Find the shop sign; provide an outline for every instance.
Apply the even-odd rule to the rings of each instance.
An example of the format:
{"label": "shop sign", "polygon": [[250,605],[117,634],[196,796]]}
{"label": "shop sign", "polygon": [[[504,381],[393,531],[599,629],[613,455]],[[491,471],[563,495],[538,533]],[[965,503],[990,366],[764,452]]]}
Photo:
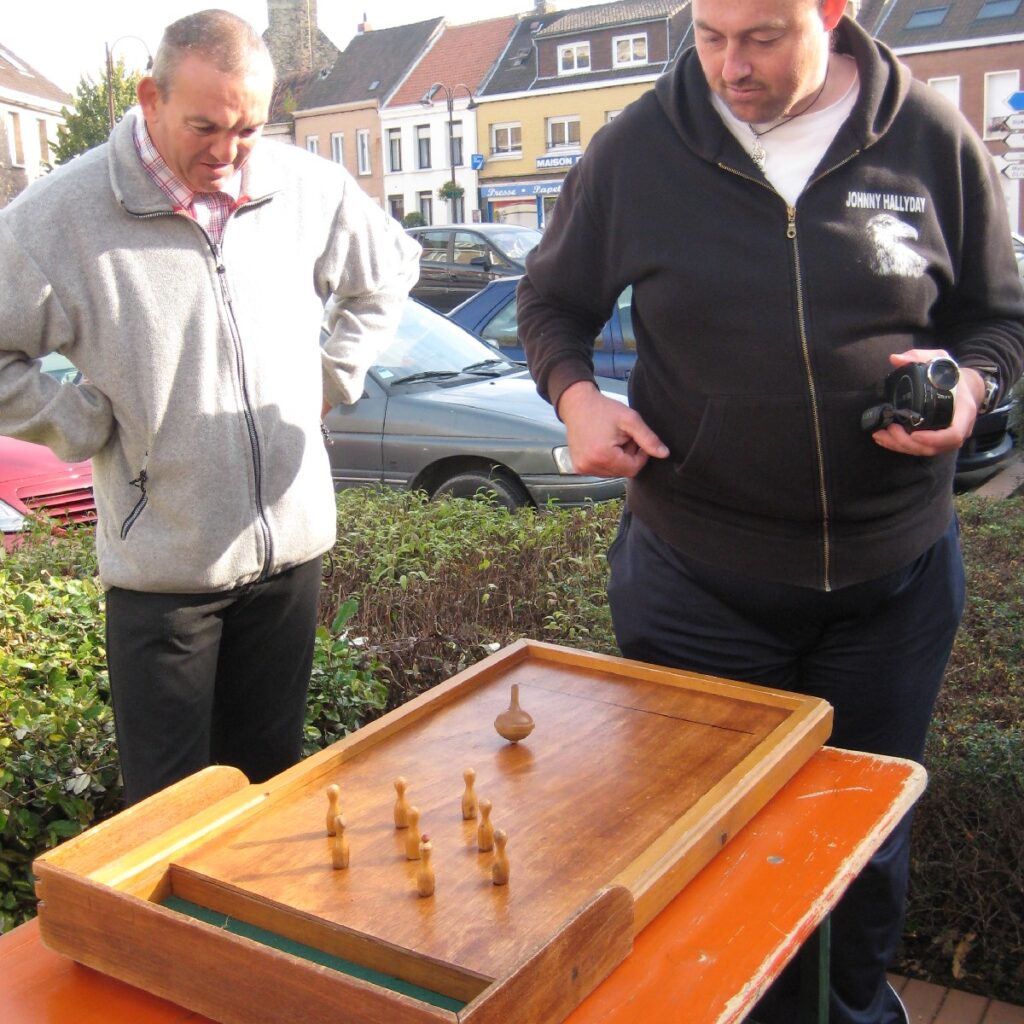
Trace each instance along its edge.
{"label": "shop sign", "polygon": [[536,165],[537,169],[545,169],[561,167],[570,167],[580,160],[580,154],[572,154],[570,155],[554,155],[544,156],[536,158]]}

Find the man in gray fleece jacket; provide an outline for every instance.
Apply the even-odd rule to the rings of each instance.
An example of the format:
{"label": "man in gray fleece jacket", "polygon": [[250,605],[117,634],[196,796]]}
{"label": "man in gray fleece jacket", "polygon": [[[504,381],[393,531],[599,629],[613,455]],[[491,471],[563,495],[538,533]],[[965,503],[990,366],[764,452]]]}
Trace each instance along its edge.
{"label": "man in gray fleece jacket", "polygon": [[[359,399],[366,370],[392,334],[418,270],[418,248],[341,167],[290,146],[257,143],[268,114],[274,71],[263,42],[247,22],[221,11],[204,11],[180,20],[166,30],[151,73],[138,87],[140,105],[116,126],[109,141],[34,185],[0,214],[0,432],[47,445],[65,461],[92,458],[98,511],[97,552],[107,599],[108,662],[126,798],[130,804],[211,763],[234,764],[259,782],[299,758],[323,554],[336,538],[333,490],[319,423],[322,408]],[[87,383],[62,386],[40,373],[35,359],[58,350],[78,365]],[[320,350],[319,331],[325,302],[332,296],[331,338]]]}

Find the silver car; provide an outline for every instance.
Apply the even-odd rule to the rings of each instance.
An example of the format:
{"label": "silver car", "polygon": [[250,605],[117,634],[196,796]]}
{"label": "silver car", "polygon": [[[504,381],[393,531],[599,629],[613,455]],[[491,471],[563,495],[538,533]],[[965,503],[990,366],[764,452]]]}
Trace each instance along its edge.
{"label": "silver car", "polygon": [[[483,492],[504,507],[540,506],[552,499],[569,506],[621,497],[625,489],[625,480],[582,476],[573,471],[564,428],[549,404],[540,398],[526,369],[440,314],[409,299],[396,337],[369,371],[362,398],[352,406],[336,406],[325,418],[330,437],[328,449],[335,489],[371,485],[421,489],[433,496],[473,497]],[[625,383],[603,378],[598,381],[602,391],[625,403]]]}

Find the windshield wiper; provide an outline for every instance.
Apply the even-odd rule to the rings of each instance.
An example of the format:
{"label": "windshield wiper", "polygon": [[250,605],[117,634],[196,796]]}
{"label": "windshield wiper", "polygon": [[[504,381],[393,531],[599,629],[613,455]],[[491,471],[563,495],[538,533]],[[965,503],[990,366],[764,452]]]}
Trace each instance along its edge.
{"label": "windshield wiper", "polygon": [[392,386],[400,384],[412,383],[422,381],[440,379],[448,379],[459,376],[461,371],[449,370],[428,370],[422,371],[398,378],[389,382]]}
{"label": "windshield wiper", "polygon": [[463,368],[461,372],[467,374],[478,374],[492,376],[500,375],[501,371],[494,368],[501,365],[512,366],[509,360],[503,359],[488,358],[484,360],[471,364]]}

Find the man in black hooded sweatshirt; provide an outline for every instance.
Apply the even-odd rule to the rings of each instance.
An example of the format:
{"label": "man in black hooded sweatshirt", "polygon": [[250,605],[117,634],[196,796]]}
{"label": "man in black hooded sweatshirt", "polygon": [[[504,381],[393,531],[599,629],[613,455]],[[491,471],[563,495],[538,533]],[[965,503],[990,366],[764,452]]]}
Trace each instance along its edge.
{"label": "man in black hooded sweatshirt", "polygon": [[[965,587],[951,492],[955,459],[979,412],[999,402],[1023,371],[1024,302],[1010,243],[1007,215],[992,160],[960,114],[843,14],[846,0],[692,0],[695,46],[645,95],[599,132],[569,176],[519,289],[519,328],[538,388],[564,419],[577,472],[630,478],[621,529],[610,550],[609,596],[618,643],[628,657],[821,696],[835,707],[832,744],[921,760],[930,716],[962,612]],[[909,850],[909,817],[884,844],[832,915],[831,1024],[902,1024],[907,1015],[884,975],[901,933]],[[908,431],[905,416],[865,432],[860,418],[893,368],[934,362],[956,383],[949,426]],[[632,285],[637,348],[628,408],[603,397],[594,384],[591,345],[625,286]],[[791,1024],[797,1018],[785,976],[753,1014],[760,1023]]]}

